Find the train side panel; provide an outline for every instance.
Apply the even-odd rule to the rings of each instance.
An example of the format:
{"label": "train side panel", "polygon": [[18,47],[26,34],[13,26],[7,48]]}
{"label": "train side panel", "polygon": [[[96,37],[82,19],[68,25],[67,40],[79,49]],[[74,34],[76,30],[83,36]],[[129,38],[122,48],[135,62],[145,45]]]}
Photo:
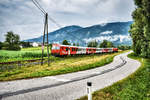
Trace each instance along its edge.
{"label": "train side panel", "polygon": [[70,55],[74,55],[77,54],[78,48],[76,47],[70,47]]}
{"label": "train side panel", "polygon": [[86,47],[78,47],[77,54],[86,54]]}
{"label": "train side panel", "polygon": [[61,46],[60,49],[60,56],[64,56],[69,55],[70,48],[65,46]]}

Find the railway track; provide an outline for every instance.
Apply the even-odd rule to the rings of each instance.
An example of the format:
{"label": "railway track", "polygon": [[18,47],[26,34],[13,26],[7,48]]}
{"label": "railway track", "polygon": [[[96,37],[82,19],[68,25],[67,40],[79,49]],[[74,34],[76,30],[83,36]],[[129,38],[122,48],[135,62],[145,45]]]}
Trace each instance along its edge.
{"label": "railway track", "polygon": [[[17,61],[5,62],[0,62],[0,65],[6,65],[13,64],[17,64],[27,62],[34,62],[42,60],[43,59],[33,59],[31,60],[27,60]],[[45,60],[44,58],[43,60]]]}
{"label": "railway track", "polygon": [[[41,64],[41,61],[42,59],[31,59],[33,60],[28,60],[18,61],[4,62],[0,62],[0,72],[7,71],[5,70],[10,71],[13,69],[17,68],[21,68],[23,66],[36,65]],[[44,58],[43,60],[44,60],[43,64],[44,63],[48,62],[45,60],[48,58]]]}

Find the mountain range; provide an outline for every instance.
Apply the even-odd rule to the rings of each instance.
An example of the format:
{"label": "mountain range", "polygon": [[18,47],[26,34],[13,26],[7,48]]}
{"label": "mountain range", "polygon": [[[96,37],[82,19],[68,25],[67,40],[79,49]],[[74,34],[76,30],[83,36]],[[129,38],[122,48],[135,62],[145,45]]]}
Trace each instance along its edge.
{"label": "mountain range", "polygon": [[[99,43],[103,41],[103,40],[107,40],[113,42],[114,45],[132,45],[132,41],[129,33],[130,25],[134,22],[130,21],[127,21],[129,22],[119,22],[105,23],[97,25],[95,25],[88,27],[81,27],[76,25],[68,26],[61,28],[53,32],[48,33],[49,43],[59,43],[61,44],[63,40],[68,40],[71,44],[76,43],[76,44],[79,43],[79,45],[86,46],[88,42],[92,41],[96,41],[95,40]],[[41,36],[36,38],[25,40],[23,41],[30,42],[42,42],[43,38],[43,36]]]}

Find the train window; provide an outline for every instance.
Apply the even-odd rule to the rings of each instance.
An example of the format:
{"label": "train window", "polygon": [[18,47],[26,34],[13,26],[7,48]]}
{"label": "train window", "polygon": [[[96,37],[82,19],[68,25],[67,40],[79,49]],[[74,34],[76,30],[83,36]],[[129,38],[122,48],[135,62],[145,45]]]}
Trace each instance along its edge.
{"label": "train window", "polygon": [[66,48],[66,51],[68,51],[68,48]]}
{"label": "train window", "polygon": [[52,49],[55,49],[56,47],[57,46],[53,46]]}
{"label": "train window", "polygon": [[61,48],[58,46],[53,46],[52,49],[59,50]]}
{"label": "train window", "polygon": [[75,48],[72,48],[72,51],[75,51]]}
{"label": "train window", "polygon": [[59,48],[61,47],[57,46],[57,50],[61,49]]}

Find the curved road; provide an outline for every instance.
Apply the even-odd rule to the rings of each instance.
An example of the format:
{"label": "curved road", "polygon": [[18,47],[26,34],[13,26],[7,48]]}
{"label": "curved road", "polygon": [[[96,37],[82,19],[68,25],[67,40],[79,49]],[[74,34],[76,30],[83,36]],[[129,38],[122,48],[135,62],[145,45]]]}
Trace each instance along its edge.
{"label": "curved road", "polygon": [[131,53],[129,51],[128,53],[124,53],[119,55],[115,57],[113,62],[109,64],[102,67],[97,68],[89,70],[72,73],[61,75],[38,78],[33,79],[21,80],[6,82],[0,82],[0,99],[5,100],[73,100],[81,97],[87,94],[86,91],[86,84],[88,81],[92,82],[92,91],[96,91],[97,90],[113,84],[113,83],[118,81],[126,77],[135,71],[139,68],[141,64],[138,61],[127,58],[127,54]]}

